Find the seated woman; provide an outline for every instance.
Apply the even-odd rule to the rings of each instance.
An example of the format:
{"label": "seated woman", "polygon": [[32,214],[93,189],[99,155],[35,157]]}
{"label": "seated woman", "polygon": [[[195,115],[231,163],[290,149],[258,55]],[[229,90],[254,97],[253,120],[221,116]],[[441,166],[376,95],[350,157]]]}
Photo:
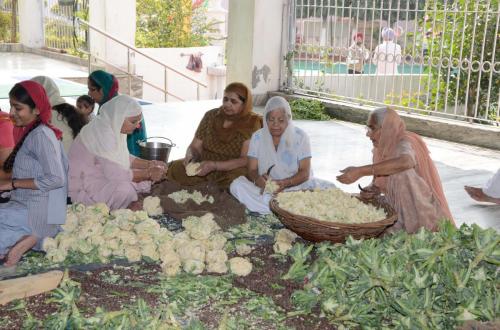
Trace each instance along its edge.
{"label": "seated woman", "polygon": [[166,170],[165,162],[143,160],[130,155],[127,146],[127,137],[139,124],[142,118],[142,111],[140,105],[131,97],[124,95],[119,95],[104,104],[101,113],[81,130],[70,149],[69,156],[70,169],[69,174],[69,195],[73,202],[89,205],[101,202],[106,203],[111,210],[128,207],[131,203],[138,200],[138,192],[149,192],[152,183],[164,178]]}
{"label": "seated woman", "polygon": [[9,93],[11,108],[10,115],[16,126],[26,128],[23,135],[6,161],[3,166],[4,171],[12,173],[12,179],[0,179],[0,190],[12,190],[10,202],[0,205],[0,258],[6,256],[5,266],[12,266],[16,264],[24,253],[32,248],[39,249],[44,238],[56,235],[59,230],[60,225],[65,223],[66,217],[67,179],[68,163],[61,142],[62,132],[50,124],[51,107],[43,87],[34,81],[24,81],[15,85]]}
{"label": "seated woman", "polygon": [[288,191],[304,189],[324,188],[333,187],[333,184],[311,177],[311,149],[309,139],[305,132],[293,124],[290,105],[283,97],[275,96],[268,100],[265,108],[264,119],[264,127],[252,135],[248,152],[248,176],[241,176],[234,180],[230,187],[231,193],[251,211],[263,214],[270,214],[269,203],[272,195],[264,190],[267,179],[274,180],[278,187],[277,192],[284,190]]}
{"label": "seated woman", "polygon": [[56,127],[63,132],[62,141],[65,151],[67,154],[74,139],[78,134],[83,126],[87,123],[85,116],[81,115],[73,105],[69,104],[60,96],[60,92],[57,86],[53,80],[46,76],[37,76],[30,79],[40,84],[44,87],[52,108],[51,123]]}
{"label": "seated woman", "polygon": [[[227,189],[233,180],[238,177],[246,174],[247,156],[248,147],[251,135],[262,126],[260,116],[252,112],[252,99],[250,91],[245,85],[236,82],[230,84],[225,88],[223,102],[221,107],[209,111],[205,114],[198,127],[195,136],[187,149],[185,158],[172,162],[167,175],[167,180],[174,181],[182,185],[191,186],[206,182],[213,182],[223,189]],[[190,162],[201,162],[199,171],[196,176],[187,176],[185,166]]]}
{"label": "seated woman", "polygon": [[[101,108],[104,104],[118,95],[119,87],[119,83],[115,76],[102,70],[93,71],[88,78],[88,94],[94,101],[98,103],[100,107],[97,113],[101,113]],[[144,119],[142,117],[140,124],[131,132],[127,136],[127,146],[130,153],[135,156],[140,156],[140,149],[137,142],[146,139],[146,127]]]}
{"label": "seated woman", "polygon": [[482,202],[487,202],[491,203],[500,204],[500,168],[496,173],[483,187],[483,188],[467,186],[464,186],[464,188],[470,197],[477,201]]}
{"label": "seated woman", "polygon": [[367,135],[373,143],[373,164],[359,167],[348,167],[340,172],[344,173],[336,178],[344,184],[350,184],[365,176],[373,176],[374,179],[370,185],[361,191],[361,197],[368,199],[374,197],[382,192],[398,214],[398,220],[388,231],[403,229],[410,233],[416,232],[419,228],[423,227],[434,231],[438,229],[438,221],[445,219],[453,221],[437,170],[429,155],[429,151],[421,137],[414,133],[407,131],[404,122],[394,110],[386,108],[380,108],[375,110],[370,114],[367,126]]}

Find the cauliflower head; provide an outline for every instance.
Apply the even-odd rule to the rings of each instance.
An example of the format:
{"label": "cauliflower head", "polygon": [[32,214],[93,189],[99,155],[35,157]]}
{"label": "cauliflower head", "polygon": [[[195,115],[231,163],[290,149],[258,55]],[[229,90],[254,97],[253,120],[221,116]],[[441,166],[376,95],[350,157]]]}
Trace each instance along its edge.
{"label": "cauliflower head", "polygon": [[252,247],[246,244],[237,244],[236,247],[236,253],[241,256],[244,256],[250,254],[252,251]]}
{"label": "cauliflower head", "polygon": [[58,243],[54,238],[50,237],[45,237],[42,243],[42,249],[44,252],[48,252],[50,250],[55,249],[58,247]]}
{"label": "cauliflower head", "polygon": [[143,204],[143,210],[146,211],[149,216],[157,216],[163,214],[163,210],[160,204],[160,198],[156,196],[149,196],[144,199]]}
{"label": "cauliflower head", "polygon": [[188,163],[185,168],[186,170],[186,175],[189,176],[196,176],[198,173],[199,172],[201,163],[197,162],[191,162],[193,163]]}
{"label": "cauliflower head", "polygon": [[202,262],[206,261],[205,260],[205,255],[206,253],[205,248],[202,243],[202,242],[194,240],[188,242],[184,245],[176,249],[176,251],[179,255],[182,261],[191,260],[198,260]]}
{"label": "cauliflower head", "polygon": [[240,257],[234,257],[229,260],[230,268],[231,272],[236,275],[239,276],[247,276],[252,270],[252,264],[247,259]]}

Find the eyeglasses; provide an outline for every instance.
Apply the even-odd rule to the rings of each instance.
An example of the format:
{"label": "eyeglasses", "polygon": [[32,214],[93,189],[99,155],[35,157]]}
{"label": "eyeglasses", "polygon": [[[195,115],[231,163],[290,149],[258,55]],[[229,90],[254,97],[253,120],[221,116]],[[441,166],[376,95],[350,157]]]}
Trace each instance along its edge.
{"label": "eyeglasses", "polygon": [[379,128],[380,127],[374,128],[369,126],[365,126],[365,129],[367,133],[372,134],[378,130]]}

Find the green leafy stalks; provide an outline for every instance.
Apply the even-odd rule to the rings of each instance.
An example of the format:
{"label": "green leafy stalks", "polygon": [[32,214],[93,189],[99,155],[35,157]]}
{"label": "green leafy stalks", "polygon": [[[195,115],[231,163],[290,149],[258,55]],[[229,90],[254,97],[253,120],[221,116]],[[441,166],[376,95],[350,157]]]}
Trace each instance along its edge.
{"label": "green leafy stalks", "polygon": [[345,245],[324,243],[317,245],[315,251],[317,258],[312,261],[306,257],[310,252],[298,243],[291,252],[294,263],[284,277],[305,283],[303,288],[294,292],[292,299],[299,313],[310,313],[316,306],[334,324],[348,326],[404,328],[419,329],[448,329],[456,327],[460,322],[469,320],[488,321],[499,319],[500,307],[498,280],[498,267],[500,260],[500,235],[493,229],[484,230],[476,225],[470,226],[464,225],[458,230],[447,222],[441,225],[439,232],[433,233],[423,229],[414,235],[401,232],[382,239],[358,240],[349,237]]}

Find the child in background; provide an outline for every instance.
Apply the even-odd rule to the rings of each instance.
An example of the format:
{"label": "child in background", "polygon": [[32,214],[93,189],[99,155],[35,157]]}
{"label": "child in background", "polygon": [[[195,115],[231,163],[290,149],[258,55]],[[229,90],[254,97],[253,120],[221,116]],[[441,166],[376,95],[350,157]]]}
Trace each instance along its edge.
{"label": "child in background", "polygon": [[78,111],[82,114],[87,117],[87,122],[91,121],[95,116],[93,113],[95,104],[95,102],[90,96],[86,95],[79,96],[76,103]]}

